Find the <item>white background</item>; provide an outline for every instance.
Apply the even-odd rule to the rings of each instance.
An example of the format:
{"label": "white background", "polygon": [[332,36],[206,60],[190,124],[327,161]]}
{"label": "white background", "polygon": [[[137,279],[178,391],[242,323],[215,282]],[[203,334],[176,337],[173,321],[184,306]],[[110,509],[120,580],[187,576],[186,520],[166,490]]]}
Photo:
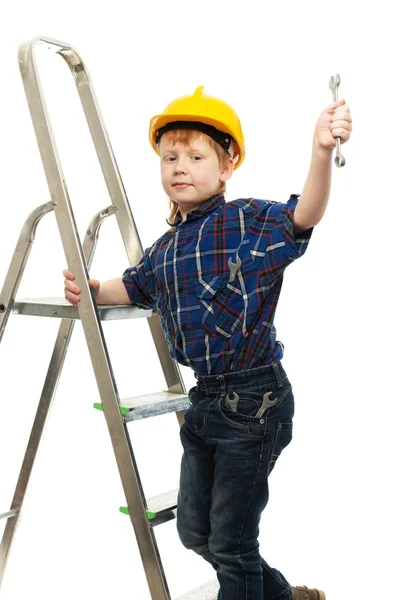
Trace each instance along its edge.
{"label": "white background", "polygon": [[[281,570],[293,584],[324,588],[329,600],[394,598],[398,587],[398,440],[399,396],[396,377],[399,355],[398,232],[399,208],[398,29],[392,2],[212,2],[108,3],[23,1],[3,6],[0,30],[1,67],[0,122],[1,140],[0,287],[3,283],[21,226],[31,209],[50,200],[19,72],[16,53],[20,43],[39,34],[65,40],[78,50],[89,69],[144,247],[148,246],[165,231],[168,205],[159,180],[158,159],[147,141],[148,120],[177,96],[193,92],[197,85],[229,102],[241,117],[247,144],[247,158],[228,185],[227,201],[248,195],[285,202],[292,193],[301,193],[307,175],[314,127],[321,110],[332,102],[328,78],[338,72],[341,76],[340,96],[349,103],[354,122],[353,138],[342,149],[347,165],[333,171],[331,198],[323,221],[316,227],[307,254],[287,270],[276,318],[278,337],[285,345],[284,366],[293,384],[296,401],[294,438],[270,478],[270,501],[261,521],[260,546],[267,561]],[[150,598],[130,520],[117,511],[124,499],[103,415],[91,408],[98,395],[81,328],[77,325],[40,450],[0,595],[5,600],[39,597],[43,600],[82,598]],[[0,349],[0,512],[8,511],[59,321],[11,316]],[[60,58],[43,55],[43,79],[79,231],[83,235],[91,217],[109,202],[69,71]],[[164,383],[145,320],[104,324],[121,397],[163,389]],[[178,485],[181,451],[176,418],[171,415],[129,426],[148,496]],[[62,296],[65,259],[52,213],[42,220],[18,297]],[[180,544],[174,521],[156,530],[173,598],[213,576],[212,568]],[[117,276],[129,265],[112,218],[103,227],[91,275],[102,280]],[[182,369],[188,389],[195,383],[192,372]]]}

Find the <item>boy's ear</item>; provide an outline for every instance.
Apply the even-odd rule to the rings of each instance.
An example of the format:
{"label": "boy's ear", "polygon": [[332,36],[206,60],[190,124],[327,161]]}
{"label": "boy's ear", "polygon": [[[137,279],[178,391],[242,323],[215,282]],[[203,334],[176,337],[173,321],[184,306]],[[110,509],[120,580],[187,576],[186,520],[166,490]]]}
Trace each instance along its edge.
{"label": "boy's ear", "polygon": [[224,163],[224,167],[222,171],[221,170],[220,181],[222,182],[226,182],[232,176],[234,168],[234,163],[232,158],[228,158]]}

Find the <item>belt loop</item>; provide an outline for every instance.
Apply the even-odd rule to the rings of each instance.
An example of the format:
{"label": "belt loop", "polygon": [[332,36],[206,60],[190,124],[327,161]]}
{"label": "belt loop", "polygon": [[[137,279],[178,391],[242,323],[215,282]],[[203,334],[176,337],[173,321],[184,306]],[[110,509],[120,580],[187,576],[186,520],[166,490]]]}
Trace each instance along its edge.
{"label": "belt loop", "polygon": [[227,388],[227,386],[224,375],[218,375],[217,378],[218,381],[222,381],[223,387],[223,391],[225,392]]}
{"label": "belt loop", "polygon": [[207,394],[207,388],[206,379],[200,375],[196,373],[195,374],[195,378],[197,382],[197,386],[198,390],[204,390]]}
{"label": "belt loop", "polygon": [[279,363],[273,363],[272,366],[274,373],[277,385],[279,388],[282,387],[282,380],[280,371],[279,367]]}

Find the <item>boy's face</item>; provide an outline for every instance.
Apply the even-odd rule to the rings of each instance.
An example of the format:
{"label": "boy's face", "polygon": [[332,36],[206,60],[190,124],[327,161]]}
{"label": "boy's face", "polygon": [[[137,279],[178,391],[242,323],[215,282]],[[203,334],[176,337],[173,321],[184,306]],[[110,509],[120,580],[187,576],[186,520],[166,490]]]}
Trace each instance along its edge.
{"label": "boy's face", "polygon": [[216,151],[205,141],[199,138],[194,140],[188,144],[179,144],[171,145],[163,135],[160,140],[159,149],[161,160],[161,174],[163,188],[167,195],[179,205],[181,214],[184,220],[187,213],[197,208],[207,199],[216,193],[221,183],[226,181],[231,176],[233,169],[233,161],[228,159],[223,167],[220,167]]}

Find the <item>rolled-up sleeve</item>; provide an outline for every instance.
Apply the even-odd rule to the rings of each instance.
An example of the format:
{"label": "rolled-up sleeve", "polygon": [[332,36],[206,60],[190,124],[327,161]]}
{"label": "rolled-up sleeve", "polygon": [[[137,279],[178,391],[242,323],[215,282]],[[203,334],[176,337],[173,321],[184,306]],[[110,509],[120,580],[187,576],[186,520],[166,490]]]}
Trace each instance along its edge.
{"label": "rolled-up sleeve", "polygon": [[281,213],[280,222],[279,226],[281,230],[281,234],[286,246],[289,260],[294,260],[302,256],[306,251],[313,232],[314,228],[312,227],[295,235],[294,228],[294,214],[299,198],[300,194],[293,194],[287,203],[283,205]]}
{"label": "rolled-up sleeve", "polygon": [[146,249],[140,261],[136,265],[125,270],[123,274],[123,282],[129,297],[134,304],[142,308],[149,309],[155,308],[154,274],[151,258],[153,247],[151,247]]}
{"label": "rolled-up sleeve", "polygon": [[294,226],[294,214],[299,198],[300,194],[292,194],[287,203],[274,203],[269,211],[269,217],[274,223],[272,235],[273,241],[273,247],[279,249],[279,255],[283,249],[287,264],[300,257],[306,252],[314,228],[312,227],[295,235]]}

